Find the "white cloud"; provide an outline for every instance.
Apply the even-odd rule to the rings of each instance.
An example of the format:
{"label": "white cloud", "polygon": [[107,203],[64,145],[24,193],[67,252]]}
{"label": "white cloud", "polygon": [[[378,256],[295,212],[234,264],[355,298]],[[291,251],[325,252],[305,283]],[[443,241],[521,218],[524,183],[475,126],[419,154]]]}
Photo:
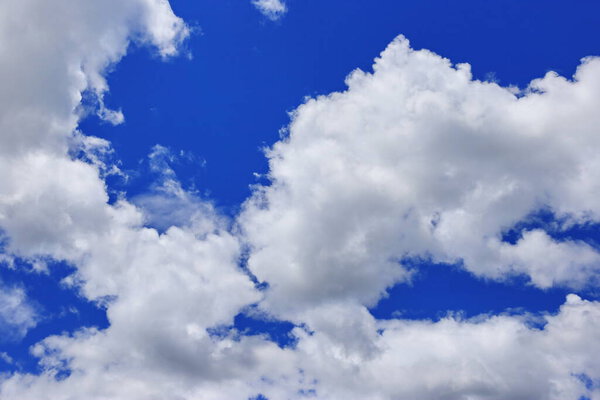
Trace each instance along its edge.
{"label": "white cloud", "polygon": [[[32,328],[36,326],[39,318],[34,306],[29,301],[25,292],[22,288],[10,288],[0,283],[0,335],[2,341],[7,340],[16,340],[20,339]],[[4,353],[0,353],[0,358],[9,363],[10,358],[5,357]]]}
{"label": "white cloud", "polygon": [[[184,189],[178,179],[170,164],[187,155],[183,154],[176,155],[164,146],[155,145],[148,157],[151,172],[156,175],[154,183],[149,190],[132,198],[131,201],[140,208],[144,216],[144,221],[150,226],[160,230],[164,230],[172,226],[194,226],[206,222],[206,215],[210,215],[214,218],[218,218],[212,204],[200,198],[199,194],[191,190]],[[221,222],[223,227],[228,226],[224,218]],[[195,157],[191,157],[192,162]]]}
{"label": "white cloud", "polygon": [[13,363],[13,359],[6,353],[4,352],[0,352],[0,360],[7,364],[11,364]]}
{"label": "white cloud", "polygon": [[[310,336],[305,335],[300,342],[298,352],[310,365],[306,372],[320,381],[315,386],[319,398],[328,399],[448,399],[578,399],[583,396],[598,400],[598,392],[591,392],[577,376],[584,374],[595,380],[599,378],[600,364],[591,354],[599,350],[600,342],[594,338],[599,329],[600,308],[598,303],[586,302],[571,294],[558,315],[546,317],[546,326],[540,330],[527,327],[526,318],[504,316],[486,317],[469,320],[447,318],[435,323],[427,321],[375,321],[366,313],[359,319],[357,310],[348,310],[341,315],[339,310],[321,316],[318,325],[336,326],[338,331],[327,328]],[[349,332],[372,331],[372,350],[354,345],[355,340]],[[381,333],[377,334],[369,325],[379,328]]]}
{"label": "white cloud", "polygon": [[[174,393],[181,379],[191,382],[199,380],[218,381],[225,371],[236,370],[252,359],[243,346],[229,350],[232,341],[213,340],[205,330],[210,327],[230,324],[240,308],[260,300],[260,295],[248,277],[238,266],[240,242],[226,230],[227,222],[190,193],[184,193],[174,176],[167,176],[161,184],[168,192],[197,205],[193,221],[180,228],[166,226],[164,235],[144,226],[141,211],[124,199],[109,205],[103,176],[116,171],[106,158],[111,154],[110,144],[104,140],[87,136],[76,130],[81,113],[82,92],[92,92],[96,97],[99,112],[116,123],[120,118],[104,109],[102,96],[108,89],[105,77],[107,70],[122,58],[132,40],[153,45],[161,57],[174,56],[188,30],[183,22],[173,14],[168,2],[161,0],[58,1],[51,4],[42,0],[13,0],[0,4],[0,78],[7,84],[0,96],[0,226],[7,238],[2,261],[24,256],[34,264],[45,257],[68,261],[78,271],[64,281],[88,299],[105,303],[110,324],[107,330],[84,329],[73,334],[48,338],[31,349],[46,370],[40,377],[21,374],[0,377],[0,398],[34,398],[149,398],[145,393]],[[24,330],[29,324],[20,292],[10,292],[8,297],[2,297],[2,315],[13,326]],[[71,368],[74,374],[62,384],[54,380],[56,368]],[[71,154],[83,153],[84,160],[76,159]],[[276,345],[258,343],[258,349]],[[221,356],[223,362],[213,362]]]}
{"label": "white cloud", "polygon": [[[189,33],[183,21],[174,15],[167,2],[160,0],[138,0],[80,1],[76,3],[64,0],[52,2],[29,0],[9,0],[0,4],[0,77],[5,84],[0,99],[0,207],[0,224],[10,238],[8,250],[27,257],[39,254],[49,254],[61,258],[68,258],[76,254],[81,235],[110,228],[110,213],[103,181],[98,176],[98,170],[106,167],[98,156],[107,151],[108,144],[76,133],[82,92],[88,91],[99,99],[99,110],[116,123],[120,121],[117,114],[107,111],[102,102],[103,94],[108,88],[104,75],[109,67],[124,56],[131,40],[154,45],[162,58],[174,55],[179,44]],[[75,144],[92,156],[93,165],[72,159],[68,154]]]}
{"label": "white cloud", "polygon": [[[424,321],[375,321],[364,308],[342,305],[322,309],[308,318],[312,334],[298,327],[295,332],[300,338],[297,348],[284,350],[257,338],[244,338],[239,342],[228,339],[211,339],[195,325],[173,325],[180,315],[138,313],[139,307],[126,312],[131,321],[119,320],[106,332],[83,331],[73,337],[59,336],[49,338],[35,348],[34,353],[43,357],[45,371],[40,377],[18,374],[4,381],[0,393],[5,399],[63,399],[83,397],[94,399],[229,399],[248,398],[260,392],[271,398],[301,399],[311,395],[320,399],[385,399],[406,398],[459,400],[467,398],[480,399],[521,399],[576,400],[583,396],[597,400],[598,392],[586,386],[583,376],[593,380],[599,379],[600,363],[595,355],[600,349],[596,334],[600,328],[600,303],[584,301],[571,294],[558,315],[546,316],[544,329],[529,328],[527,316],[483,316],[468,321],[449,317],[436,322]],[[70,378],[55,381],[54,374],[66,365],[73,369]],[[147,306],[148,310],[164,298],[159,293]],[[158,309],[173,310],[171,303]],[[151,300],[151,295],[140,300]]]}
{"label": "white cloud", "polygon": [[500,280],[514,273],[528,274],[535,286],[569,285],[576,288],[597,281],[600,270],[600,254],[589,245],[575,241],[558,242],[541,230],[529,231],[514,245],[501,241],[501,233],[543,206],[571,222],[599,222],[600,166],[597,155],[600,148],[600,95],[600,59],[585,58],[571,81],[552,73],[532,82],[529,88],[516,96],[514,89],[472,80],[468,64],[452,65],[448,60],[426,50],[414,51],[402,36],[394,41],[375,62],[373,74],[357,70],[347,78],[348,90],[308,100],[293,113],[288,136],[269,150],[271,186],[258,187],[240,220],[253,249],[248,265],[258,278],[271,284],[267,305],[285,313],[324,302],[354,299],[363,304],[373,304],[389,286],[408,277],[400,262],[405,257],[429,257],[438,262],[464,261],[464,267],[479,275]]}
{"label": "white cloud", "polygon": [[268,18],[272,20],[277,20],[283,16],[287,11],[287,6],[283,1],[279,0],[252,0],[253,5],[264,15]]}
{"label": "white cloud", "polygon": [[[174,176],[164,181],[165,185],[198,206],[194,220],[183,229],[173,227],[160,236],[154,229],[144,228],[142,212],[124,199],[110,206],[102,175],[111,170],[103,159],[110,151],[109,142],[77,133],[78,111],[83,91],[92,90],[100,97],[108,89],[104,75],[110,65],[123,57],[131,39],[154,45],[162,57],[173,56],[188,31],[184,23],[172,13],[168,2],[156,0],[57,2],[51,5],[43,1],[27,0],[4,3],[2,28],[7,35],[0,35],[3,52],[11,45],[18,49],[22,59],[13,60],[7,53],[1,55],[15,64],[0,70],[0,76],[14,85],[16,96],[9,90],[0,96],[0,102],[11,106],[0,110],[0,124],[6,127],[0,139],[0,224],[8,239],[6,250],[9,254],[34,260],[43,255],[77,265],[77,273],[65,282],[77,286],[90,301],[116,298],[108,311],[112,329],[118,332],[121,318],[128,324],[135,324],[132,316],[137,304],[151,314],[160,310],[184,326],[197,324],[202,329],[212,325],[228,323],[242,306],[260,299],[248,277],[238,268],[239,246],[237,239],[226,231],[227,224],[207,205],[183,192]],[[150,324],[153,317],[138,310],[137,314],[142,324]],[[87,162],[71,158],[72,150],[84,151]],[[181,310],[191,321],[177,320],[176,308],[187,302]],[[157,302],[138,303],[142,295],[150,295]],[[229,297],[217,296],[220,291],[237,293]],[[183,295],[177,301],[169,292]],[[120,304],[128,304],[121,312]]]}

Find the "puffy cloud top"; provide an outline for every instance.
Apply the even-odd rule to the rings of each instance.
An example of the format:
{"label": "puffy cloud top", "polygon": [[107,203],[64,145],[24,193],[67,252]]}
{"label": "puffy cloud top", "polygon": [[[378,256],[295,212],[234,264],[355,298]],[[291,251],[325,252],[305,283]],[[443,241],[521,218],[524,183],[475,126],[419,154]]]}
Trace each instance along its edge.
{"label": "puffy cloud top", "polygon": [[401,260],[412,257],[429,258],[436,262],[463,263],[465,268],[481,276],[499,279],[515,274],[526,274],[534,285],[544,288],[565,284],[577,288],[598,280],[600,254],[588,244],[571,240],[557,241],[542,229],[525,231],[515,245],[502,241],[502,234],[532,213],[546,207],[565,221],[559,230],[575,224],[598,222],[600,213],[596,199],[600,192],[599,131],[600,58],[585,58],[571,81],[551,72],[522,91],[472,79],[469,64],[452,65],[450,61],[428,51],[411,49],[407,40],[399,36],[375,61],[372,74],[357,70],[347,77],[348,90],[308,100],[293,113],[288,136],[268,150],[271,185],[259,187],[247,204],[240,221],[254,250],[248,264],[257,277],[270,283],[269,306],[286,311],[332,300],[353,299],[367,305],[374,303],[390,285],[409,278]]}

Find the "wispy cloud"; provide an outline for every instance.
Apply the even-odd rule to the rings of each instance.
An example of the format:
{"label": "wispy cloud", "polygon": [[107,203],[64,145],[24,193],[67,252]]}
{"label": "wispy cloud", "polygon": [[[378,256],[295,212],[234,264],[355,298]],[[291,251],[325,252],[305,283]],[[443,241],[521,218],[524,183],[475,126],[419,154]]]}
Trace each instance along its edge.
{"label": "wispy cloud", "polygon": [[[25,292],[22,288],[13,288],[5,286],[0,283],[0,336],[9,340],[18,339],[24,336],[28,330],[36,326],[38,317],[34,307],[30,303]],[[8,359],[0,353],[0,357],[8,362]]]}
{"label": "wispy cloud", "polygon": [[268,18],[272,20],[277,20],[283,16],[287,11],[287,6],[283,1],[279,0],[252,0],[252,2],[257,9],[264,15]]}

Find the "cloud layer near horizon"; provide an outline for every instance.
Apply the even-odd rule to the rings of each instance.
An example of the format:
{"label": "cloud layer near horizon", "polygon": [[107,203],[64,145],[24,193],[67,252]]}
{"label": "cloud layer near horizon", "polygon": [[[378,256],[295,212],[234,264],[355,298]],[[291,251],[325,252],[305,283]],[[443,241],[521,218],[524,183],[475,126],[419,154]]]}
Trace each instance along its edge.
{"label": "cloud layer near horizon", "polygon": [[[516,244],[503,243],[500,234],[542,207],[551,209],[562,221],[558,229],[598,220],[599,145],[600,61],[586,58],[572,81],[550,73],[523,92],[472,79],[467,64],[456,66],[429,51],[413,51],[403,37],[396,39],[376,60],[373,74],[355,70],[348,78],[348,91],[308,100],[293,113],[288,136],[269,150],[271,186],[257,187],[237,221],[227,221],[209,203],[184,190],[168,165],[168,150],[156,146],[150,159],[162,175],[153,192],[139,198],[136,206],[124,198],[109,205],[104,178],[117,168],[105,160],[111,144],[77,131],[78,122],[83,116],[82,93],[92,92],[98,116],[118,124],[123,114],[105,108],[106,71],[125,55],[131,40],[154,47],[161,57],[175,56],[189,29],[162,0],[54,2],[11,0],[0,6],[0,58],[0,77],[9,84],[0,97],[0,225],[6,236],[5,260],[18,256],[38,265],[48,257],[75,265],[77,273],[65,281],[88,299],[105,303],[110,326],[104,330],[88,328],[47,338],[31,349],[43,368],[41,374],[16,373],[0,376],[0,397],[7,400],[116,399],[246,399],[261,393],[270,398],[373,399],[413,398],[426,399],[600,399],[588,381],[600,379],[599,351],[600,304],[570,295],[556,316],[483,316],[469,320],[451,316],[438,321],[375,320],[366,307],[375,303],[392,284],[411,278],[401,261],[409,257],[428,257],[437,262],[462,262],[467,269],[483,277],[503,279],[516,273],[528,275],[534,285],[545,288],[560,284],[577,288],[597,279],[599,255],[589,243],[556,240],[542,229],[525,232]],[[234,330],[219,336],[209,332],[232,323],[235,314],[255,303],[267,315],[294,320],[297,345],[283,349],[263,336],[246,336]],[[259,291],[239,264],[245,245],[251,247],[247,268],[270,288]],[[28,309],[23,292],[18,307]],[[15,324],[26,330],[34,322]],[[154,222],[162,232],[145,225]]]}

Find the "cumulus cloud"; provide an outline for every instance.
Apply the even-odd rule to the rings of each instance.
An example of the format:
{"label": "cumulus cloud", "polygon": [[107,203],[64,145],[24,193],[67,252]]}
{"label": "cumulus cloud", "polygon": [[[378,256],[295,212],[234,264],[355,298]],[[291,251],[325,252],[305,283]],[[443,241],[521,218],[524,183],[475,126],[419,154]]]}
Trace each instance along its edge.
{"label": "cumulus cloud", "polygon": [[[230,324],[240,308],[260,300],[260,295],[245,272],[239,268],[240,246],[238,239],[227,231],[228,224],[211,207],[183,191],[175,176],[166,170],[160,187],[170,195],[195,206],[194,220],[180,228],[165,224],[163,234],[144,226],[144,214],[124,198],[109,205],[103,176],[116,171],[110,161],[110,142],[77,131],[84,95],[92,93],[100,115],[116,123],[122,119],[117,112],[108,112],[101,98],[108,89],[105,76],[109,68],[125,55],[131,41],[152,45],[161,57],[173,56],[188,33],[186,25],[173,13],[167,1],[159,0],[55,2],[14,0],[0,5],[0,55],[5,62],[0,67],[0,75],[7,85],[0,98],[0,224],[6,239],[3,260],[21,256],[33,263],[48,257],[65,261],[76,267],[76,273],[64,279],[64,284],[106,307],[111,328],[101,331],[87,327],[77,332],[48,338],[31,349],[45,371],[41,376],[15,374],[9,378],[2,376],[1,398],[69,398],[79,390],[76,376],[111,375],[115,381],[103,388],[98,376],[87,381],[89,391],[82,396],[93,397],[135,398],[164,389],[151,383],[159,376],[170,394],[179,380],[218,380],[225,370],[235,370],[252,361],[243,346],[230,351],[232,340],[215,340],[206,332],[209,327]],[[1,297],[2,318],[22,333],[34,323],[25,306],[23,291],[10,291]],[[73,378],[60,385],[54,379],[67,370],[72,372]],[[129,376],[139,383],[123,386],[117,382]],[[165,368],[180,378],[168,383]]]}
{"label": "cumulus cloud", "polygon": [[[570,295],[558,314],[544,318],[546,324],[542,330],[528,327],[527,317],[487,316],[466,320],[449,317],[436,322],[426,321],[376,321],[368,314],[350,310],[331,309],[320,316],[315,325],[321,328],[311,336],[301,332],[298,352],[310,366],[306,369],[319,381],[313,386],[318,398],[379,399],[417,398],[422,399],[577,399],[583,396],[596,399],[599,394],[585,385],[585,378],[597,381],[600,364],[585,352],[597,350],[599,343],[594,337],[598,330],[599,304],[585,301],[574,295]],[[373,336],[370,349],[358,344],[353,332],[360,334],[368,332]]]}
{"label": "cumulus cloud", "polygon": [[[229,399],[248,398],[261,392],[269,398],[372,399],[418,398],[423,399],[522,399],[575,400],[584,396],[594,400],[599,398],[591,382],[598,382],[600,366],[595,354],[600,350],[597,333],[600,328],[600,303],[585,301],[571,294],[558,314],[546,316],[542,330],[531,326],[527,316],[483,316],[469,320],[450,317],[437,321],[377,321],[363,308],[344,305],[330,306],[309,317],[311,329],[296,328],[295,333],[300,339],[295,349],[282,349],[257,337],[213,339],[195,325],[175,326],[168,322],[180,318],[158,313],[152,322],[138,326],[137,312],[127,314],[137,322],[117,323],[105,332],[83,331],[73,336],[53,336],[33,348],[34,353],[42,358],[44,372],[39,376],[16,374],[2,382],[0,394],[6,399],[66,399],[76,397],[111,399],[197,399]],[[72,369],[68,379],[55,379],[56,375],[67,367]]]}
{"label": "cumulus cloud", "polygon": [[264,15],[268,18],[272,20],[277,20],[283,16],[287,11],[287,6],[283,1],[279,0],[252,0],[252,4]]}
{"label": "cumulus cloud", "polygon": [[375,62],[372,73],[356,70],[347,77],[348,90],[308,100],[293,113],[288,136],[268,150],[271,185],[257,187],[240,220],[253,250],[248,265],[259,279],[271,283],[268,306],[294,313],[294,308],[351,298],[367,305],[375,303],[390,285],[410,278],[401,261],[407,258],[426,258],[435,262],[458,263],[480,276],[501,280],[513,274],[527,274],[533,285],[543,288],[561,284],[577,288],[597,282],[600,265],[600,254],[589,244],[570,240],[558,241],[541,229],[524,232],[515,245],[502,241],[502,233],[541,208],[549,209],[566,222],[563,227],[579,223],[596,223],[600,218],[597,197],[600,192],[598,152],[600,145],[600,116],[596,111],[600,103],[600,59],[585,58],[571,81],[551,72],[520,92],[490,82],[473,81],[468,64],[452,65],[450,61],[426,50],[414,51],[404,37],[397,38]]}
{"label": "cumulus cloud", "polygon": [[[206,251],[218,258],[215,274],[224,278],[208,285],[215,289],[234,285],[239,296],[221,307],[214,304],[203,314],[211,324],[226,323],[240,306],[256,300],[251,283],[244,273],[237,270],[238,241],[223,229],[223,224],[207,205],[195,223],[184,230],[171,229],[163,235],[143,227],[143,216],[139,210],[124,199],[110,206],[102,175],[110,169],[103,157],[110,152],[110,144],[104,140],[86,136],[76,130],[83,92],[92,90],[100,98],[107,88],[105,77],[107,68],[124,56],[130,42],[134,40],[154,46],[162,58],[174,55],[188,31],[183,21],[174,15],[168,3],[161,0],[141,0],[73,3],[66,1],[52,3],[30,0],[3,3],[1,44],[2,58],[8,60],[0,68],[2,78],[13,85],[2,94],[0,101],[8,106],[0,110],[2,130],[0,153],[0,225],[7,236],[6,253],[34,260],[40,256],[64,260],[78,267],[77,273],[65,281],[77,287],[90,299],[127,298],[125,288],[132,289],[129,280],[144,279],[142,271],[160,271],[170,276],[169,265],[178,273],[197,275],[197,281],[189,280],[193,284],[212,282],[212,276],[200,277],[212,263],[202,253]],[[179,261],[163,259],[185,238],[190,239],[189,246],[180,255],[187,265],[178,265]],[[85,155],[81,158],[72,157],[78,150]],[[202,302],[196,299],[194,307],[203,307]],[[185,280],[182,276],[171,281]],[[134,276],[127,277],[128,269]]]}
{"label": "cumulus cloud", "polygon": [[[99,110],[114,122],[119,122],[118,114],[108,113],[102,102],[103,94],[108,88],[105,78],[107,69],[125,55],[131,40],[153,45],[162,58],[177,54],[177,47],[189,32],[183,21],[174,15],[167,2],[159,0],[108,1],[104,2],[84,1],[74,4],[69,1],[46,2],[30,0],[3,2],[0,9],[0,57],[4,60],[0,68],[0,76],[6,84],[0,97],[0,129],[2,133],[0,151],[0,224],[10,238],[8,250],[27,257],[44,252],[62,258],[69,258],[78,245],[77,237],[91,231],[106,229],[109,219],[104,183],[98,176],[98,169],[102,169],[101,154],[106,153],[107,143],[78,135],[76,130],[83,93],[91,93],[100,101]],[[75,143],[88,153],[96,156],[92,164],[69,157]]]}
{"label": "cumulus cloud", "polygon": [[[184,22],[173,14],[168,2],[159,0],[79,1],[8,0],[0,5],[0,75],[7,84],[0,96],[0,225],[7,237],[5,260],[21,256],[34,262],[44,256],[66,261],[77,269],[63,283],[105,306],[110,327],[100,330],[90,327],[45,338],[30,350],[40,361],[40,374],[20,372],[0,376],[0,398],[9,400],[114,399],[245,399],[262,393],[270,398],[375,399],[409,398],[436,399],[532,399],[600,398],[586,382],[598,380],[600,304],[571,295],[557,314],[544,316],[544,328],[532,327],[528,316],[483,316],[469,321],[450,317],[437,321],[376,321],[364,306],[377,300],[388,286],[409,276],[398,261],[411,256],[427,256],[439,261],[464,260],[465,267],[481,275],[497,278],[513,272],[527,273],[542,288],[559,283],[578,285],[594,276],[597,254],[593,246],[573,241],[558,242],[542,230],[528,232],[514,245],[500,241],[499,233],[542,205],[576,222],[597,220],[596,138],[599,61],[587,59],[572,82],[550,74],[519,95],[493,84],[472,81],[466,64],[454,68],[447,60],[426,51],[414,52],[402,38],[392,43],[376,62],[373,75],[357,71],[348,78],[349,90],[308,101],[295,112],[288,137],[269,151],[272,185],[256,189],[238,222],[244,237],[232,233],[230,222],[192,192],[186,192],[167,163],[169,152],[157,146],[151,155],[152,167],[162,175],[153,193],[139,199],[139,207],[124,198],[109,205],[103,176],[116,171],[108,159],[111,144],[77,131],[83,93],[96,95],[98,111],[117,124],[122,118],[103,107],[107,69],[123,57],[132,39],[153,46],[161,58],[175,55],[188,32]],[[247,337],[234,330],[218,336],[213,328],[230,324],[243,307],[257,304],[266,313],[294,318],[297,346],[283,349],[261,336]],[[22,290],[10,288],[0,299],[0,312],[23,332],[35,321]],[[239,264],[248,243],[250,247],[249,269],[269,285],[268,291],[259,291]],[[183,215],[164,212],[173,206],[186,210]],[[540,261],[538,254],[552,254],[553,262]],[[149,220],[160,226],[160,231],[146,225]]]}

